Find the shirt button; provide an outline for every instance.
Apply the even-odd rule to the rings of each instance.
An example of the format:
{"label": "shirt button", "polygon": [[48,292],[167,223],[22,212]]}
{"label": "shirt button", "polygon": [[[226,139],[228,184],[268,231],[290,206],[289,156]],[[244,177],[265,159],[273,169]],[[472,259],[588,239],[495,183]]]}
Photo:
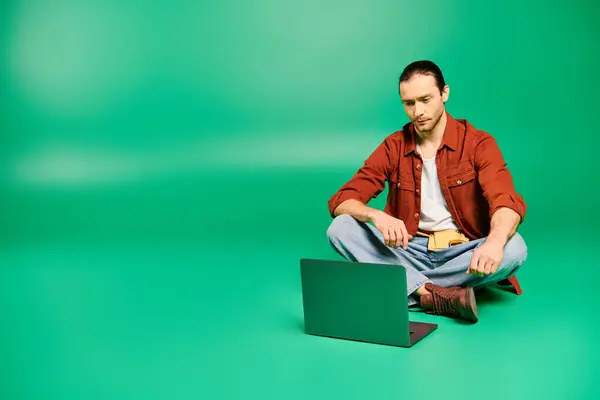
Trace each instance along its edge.
{"label": "shirt button", "polygon": [[416,168],[418,171],[421,167],[421,165],[419,164],[418,165],[417,163]]}
{"label": "shirt button", "polygon": [[458,185],[462,184],[462,180],[458,179],[457,182]]}
{"label": "shirt button", "polygon": [[416,191],[417,195],[420,191],[420,189],[417,188]]}
{"label": "shirt button", "polygon": [[419,217],[419,213],[415,213],[415,218],[418,218]]}

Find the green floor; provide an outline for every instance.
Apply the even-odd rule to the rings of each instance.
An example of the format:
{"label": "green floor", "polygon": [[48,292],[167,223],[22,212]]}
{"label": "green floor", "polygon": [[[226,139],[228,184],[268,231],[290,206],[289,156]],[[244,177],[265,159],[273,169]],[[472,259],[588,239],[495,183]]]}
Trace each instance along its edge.
{"label": "green floor", "polygon": [[[228,207],[226,195],[254,187],[253,198],[246,202],[247,212],[237,210],[239,219],[217,210],[206,216],[190,204],[199,194],[190,190],[191,181],[95,193],[72,191],[62,196],[22,191],[19,206],[28,221],[36,220],[44,235],[7,243],[0,254],[0,323],[3,328],[0,355],[2,399],[155,399],[368,398],[387,399],[429,397],[457,398],[590,399],[597,398],[600,345],[597,340],[598,313],[594,287],[600,273],[585,268],[593,265],[594,240],[577,242],[577,255],[553,235],[526,224],[521,231],[529,246],[529,258],[519,276],[525,292],[521,297],[501,290],[487,290],[479,294],[480,322],[470,326],[441,317],[410,313],[414,321],[436,321],[440,329],[411,349],[406,349],[309,336],[303,333],[299,257],[336,258],[325,239],[327,186],[337,181],[338,175],[287,173],[238,174],[244,183],[233,189],[224,180],[213,179],[214,196],[196,205],[205,212],[213,199]],[[298,188],[311,184],[312,192],[275,196],[283,177]],[[89,227],[69,237],[61,223],[79,221]],[[304,216],[289,210],[305,209]],[[152,211],[165,206],[161,214]]]}
{"label": "green floor", "polygon": [[[500,2],[377,0],[286,1],[168,0],[74,0],[46,1],[4,0],[0,2],[0,400],[359,399],[598,399],[600,366],[598,281],[599,208],[597,111],[599,87],[599,5],[588,0],[529,2],[510,0]],[[407,63],[428,58],[439,64],[451,89],[446,110],[495,136],[529,208],[521,233],[529,246],[529,259],[518,276],[525,292],[521,297],[495,289],[479,296],[480,322],[473,326],[413,312],[415,321],[436,321],[440,328],[411,350],[308,336],[303,331],[299,258],[338,258],[327,242],[327,201],[384,138],[408,122],[398,95],[397,79]],[[383,207],[383,193],[373,205]]]}

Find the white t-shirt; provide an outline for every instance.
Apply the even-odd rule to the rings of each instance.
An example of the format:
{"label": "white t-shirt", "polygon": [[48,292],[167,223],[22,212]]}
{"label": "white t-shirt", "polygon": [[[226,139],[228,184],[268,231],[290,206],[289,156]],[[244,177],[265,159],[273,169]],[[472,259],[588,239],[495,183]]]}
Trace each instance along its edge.
{"label": "white t-shirt", "polygon": [[[419,229],[434,231],[449,229],[459,229],[453,220],[442,192],[438,177],[435,155],[432,159],[423,159],[423,164],[421,184],[421,209],[420,214]],[[417,150],[422,155],[421,147],[417,143]]]}

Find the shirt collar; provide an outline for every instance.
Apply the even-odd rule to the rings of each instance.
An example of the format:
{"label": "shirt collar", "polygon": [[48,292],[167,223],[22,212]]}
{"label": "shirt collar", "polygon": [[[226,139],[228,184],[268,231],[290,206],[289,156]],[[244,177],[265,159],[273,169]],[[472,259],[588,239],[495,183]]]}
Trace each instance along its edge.
{"label": "shirt collar", "polygon": [[[459,138],[458,125],[455,119],[447,112],[446,113],[447,121],[444,133],[440,147],[444,147],[445,146],[452,150],[456,150],[458,146]],[[416,145],[415,136],[414,123],[410,123],[407,130],[405,134],[406,141],[405,150],[405,156],[412,152],[416,152]]]}

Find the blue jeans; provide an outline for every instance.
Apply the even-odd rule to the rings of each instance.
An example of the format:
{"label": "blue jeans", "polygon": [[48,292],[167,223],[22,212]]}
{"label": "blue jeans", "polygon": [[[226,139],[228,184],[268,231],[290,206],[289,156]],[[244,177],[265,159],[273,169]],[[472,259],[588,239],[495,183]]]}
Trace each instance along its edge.
{"label": "blue jeans", "polygon": [[527,247],[522,237],[517,233],[508,241],[504,248],[503,258],[500,265],[495,273],[480,277],[465,274],[475,249],[484,243],[485,238],[474,240],[437,251],[429,251],[427,247],[428,238],[416,236],[409,242],[407,251],[401,247],[397,249],[384,245],[382,233],[370,224],[362,222],[348,215],[342,215],[335,218],[329,227],[327,233],[330,243],[339,254],[350,261],[403,265],[407,274],[407,294],[410,306],[417,303],[413,294],[416,289],[429,282],[445,287],[460,285],[477,287],[497,282],[515,274],[527,257]]}

